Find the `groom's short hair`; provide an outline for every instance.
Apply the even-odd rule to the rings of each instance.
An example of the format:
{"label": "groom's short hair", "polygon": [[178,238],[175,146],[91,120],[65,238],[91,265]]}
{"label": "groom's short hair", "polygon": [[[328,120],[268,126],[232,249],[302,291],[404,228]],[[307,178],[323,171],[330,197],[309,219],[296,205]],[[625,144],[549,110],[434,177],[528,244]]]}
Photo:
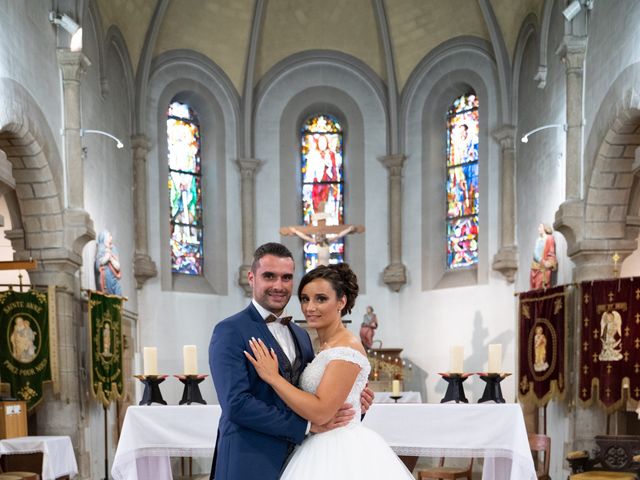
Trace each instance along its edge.
{"label": "groom's short hair", "polygon": [[263,257],[267,255],[271,255],[282,258],[291,258],[293,262],[293,256],[291,252],[287,247],[280,243],[274,242],[269,242],[258,247],[254,253],[253,260],[251,267],[251,271],[255,273],[257,269],[259,261]]}

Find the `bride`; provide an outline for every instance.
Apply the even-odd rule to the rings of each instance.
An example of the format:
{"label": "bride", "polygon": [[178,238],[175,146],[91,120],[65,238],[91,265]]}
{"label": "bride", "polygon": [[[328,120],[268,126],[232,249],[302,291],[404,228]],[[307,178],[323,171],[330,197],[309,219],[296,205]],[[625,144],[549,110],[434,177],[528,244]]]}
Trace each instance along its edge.
{"label": "bride", "polygon": [[[255,368],[259,376],[273,388],[280,398],[297,414],[315,424],[326,424],[345,402],[358,406],[361,392],[366,387],[370,366],[360,341],[342,324],[341,317],[352,310],[359,290],[356,274],[345,264],[316,267],[302,278],[298,291],[302,311],[309,326],[316,329],[321,346],[321,350],[312,362],[305,368],[300,381],[301,390],[287,382],[279,373],[277,357],[273,349],[269,350],[261,339],[251,339],[250,344],[252,354],[245,351],[245,355]],[[329,478],[337,480],[351,480],[359,478],[370,480],[406,479],[413,480],[413,476],[385,442],[377,433],[361,425],[360,416],[356,416],[349,425],[326,432],[309,435],[291,456],[279,480],[325,480]]]}

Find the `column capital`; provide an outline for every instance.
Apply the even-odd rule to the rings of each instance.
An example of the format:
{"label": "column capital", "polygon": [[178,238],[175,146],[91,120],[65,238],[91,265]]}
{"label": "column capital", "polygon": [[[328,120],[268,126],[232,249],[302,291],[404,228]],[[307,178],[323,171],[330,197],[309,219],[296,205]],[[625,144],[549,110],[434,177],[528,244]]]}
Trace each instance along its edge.
{"label": "column capital", "polygon": [[88,57],[80,51],[72,51],[67,49],[57,48],[57,57],[62,73],[63,81],[74,81],[79,82],[82,76],[91,63]]}
{"label": "column capital", "polygon": [[387,155],[378,157],[378,160],[388,169],[390,176],[401,176],[404,163],[407,158],[405,154],[396,154],[392,155]]}
{"label": "column capital", "polygon": [[505,124],[495,129],[492,133],[493,138],[499,143],[502,149],[511,149],[515,148],[517,128],[513,125]]}
{"label": "column capital", "polygon": [[143,156],[146,161],[146,155],[151,148],[151,143],[147,136],[143,134],[137,134],[131,136],[131,147],[133,151],[134,158],[138,159],[139,157]]}
{"label": "column capital", "polygon": [[394,292],[398,292],[402,286],[406,284],[407,282],[406,266],[401,263],[391,263],[384,269],[383,274],[383,280],[386,285]]}
{"label": "column capital", "polygon": [[561,58],[567,70],[567,73],[583,73],[584,62],[587,46],[587,36],[582,36],[566,35],[556,52]]}
{"label": "column capital", "polygon": [[236,163],[240,171],[242,178],[253,178],[255,174],[259,169],[264,162],[260,160],[251,158],[240,158],[236,159]]}

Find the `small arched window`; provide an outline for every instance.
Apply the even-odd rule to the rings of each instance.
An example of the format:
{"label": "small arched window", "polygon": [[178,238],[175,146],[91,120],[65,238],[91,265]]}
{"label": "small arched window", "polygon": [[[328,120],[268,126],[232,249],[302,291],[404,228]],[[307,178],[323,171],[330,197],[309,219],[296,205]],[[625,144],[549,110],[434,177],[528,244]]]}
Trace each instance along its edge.
{"label": "small arched window", "polygon": [[[324,222],[328,225],[340,225],[344,223],[343,129],[335,117],[327,114],[319,114],[311,117],[304,123],[301,129],[301,164],[302,186],[302,216],[304,225],[310,225]],[[304,246],[304,259],[305,271],[310,271],[318,265],[318,243],[306,242]],[[344,258],[344,239],[340,238],[329,242],[330,263],[342,263]]]}
{"label": "small arched window", "polygon": [[200,155],[200,128],[197,115],[187,104],[173,101],[169,106],[167,114],[167,133],[168,155],[168,184],[170,207],[170,244],[172,272],[189,275],[203,275],[203,245],[201,160]]}
{"label": "small arched window", "polygon": [[478,172],[478,146],[479,132],[478,99],[472,91],[455,99],[447,112],[446,205],[447,255],[447,267],[451,270],[474,266],[478,261],[479,199]]}

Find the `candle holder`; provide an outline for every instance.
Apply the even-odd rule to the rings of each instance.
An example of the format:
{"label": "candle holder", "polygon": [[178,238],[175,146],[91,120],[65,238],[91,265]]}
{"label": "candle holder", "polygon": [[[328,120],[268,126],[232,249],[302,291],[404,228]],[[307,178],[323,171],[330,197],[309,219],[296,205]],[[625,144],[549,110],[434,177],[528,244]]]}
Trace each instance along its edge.
{"label": "candle holder", "polygon": [[139,405],[151,405],[151,403],[156,403],[164,405],[168,404],[163,398],[159,386],[167,377],[167,375],[136,375],[133,377],[137,378],[145,385],[142,399],[139,403]]}
{"label": "candle holder", "polygon": [[202,396],[198,385],[209,375],[204,374],[202,375],[195,374],[197,375],[173,375],[177,378],[184,384],[184,388],[182,398],[179,402],[179,405],[195,403],[203,404],[207,405]]}
{"label": "candle holder", "polygon": [[439,373],[448,384],[444,397],[440,403],[445,403],[453,401],[456,403],[469,403],[465,395],[462,383],[470,376],[473,375],[470,373]]}
{"label": "candle holder", "polygon": [[482,397],[478,401],[478,403],[482,403],[490,401],[497,403],[506,403],[501,391],[500,382],[505,378],[511,375],[511,373],[477,373],[486,384]]}
{"label": "candle holder", "polygon": [[399,399],[400,399],[404,396],[400,395],[392,395],[389,397],[395,401],[393,402],[397,404]]}

